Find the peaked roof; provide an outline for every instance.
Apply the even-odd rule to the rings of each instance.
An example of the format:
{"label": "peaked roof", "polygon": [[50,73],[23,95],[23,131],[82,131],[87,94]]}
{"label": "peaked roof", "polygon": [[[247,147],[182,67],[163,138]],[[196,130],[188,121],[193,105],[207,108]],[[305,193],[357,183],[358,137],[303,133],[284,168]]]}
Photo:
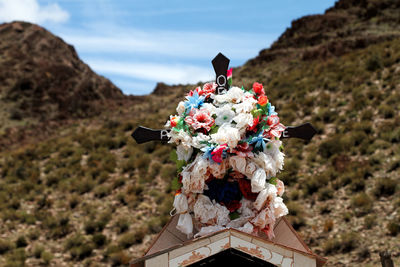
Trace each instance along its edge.
{"label": "peaked roof", "polygon": [[[173,216],[170,220],[164,227],[144,254],[142,258],[132,261],[133,264],[141,262],[145,260],[167,252],[174,249],[220,233],[227,231],[238,231],[234,229],[226,229],[213,233],[209,235],[193,239],[188,238],[178,230],[176,228],[179,216]],[[256,237],[257,238],[269,243],[280,246],[287,249],[303,253],[317,259],[317,266],[322,266],[326,261],[326,259],[314,254],[300,237],[285,217],[281,217],[277,221],[274,227],[275,239],[269,240],[264,234]],[[240,233],[254,237],[252,235],[240,232]]]}

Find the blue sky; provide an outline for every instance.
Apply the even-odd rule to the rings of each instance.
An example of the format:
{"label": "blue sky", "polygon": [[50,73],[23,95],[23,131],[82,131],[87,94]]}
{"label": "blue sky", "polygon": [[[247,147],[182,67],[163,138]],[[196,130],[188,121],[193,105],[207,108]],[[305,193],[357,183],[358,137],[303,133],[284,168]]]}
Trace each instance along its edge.
{"label": "blue sky", "polygon": [[127,94],[147,94],[153,90],[157,82],[164,82],[168,84],[189,83],[212,80],[214,75],[210,61],[219,51],[231,59],[231,66],[238,66],[243,64],[249,59],[256,56],[260,50],[269,47],[291,23],[295,19],[306,15],[322,13],[334,4],[335,0],[309,0],[305,1],[287,0],[274,1],[270,0],[254,1],[179,1],[89,0],[0,0],[0,23],[15,20],[24,20],[40,24],[75,47],[82,60],[98,73],[108,78]]}

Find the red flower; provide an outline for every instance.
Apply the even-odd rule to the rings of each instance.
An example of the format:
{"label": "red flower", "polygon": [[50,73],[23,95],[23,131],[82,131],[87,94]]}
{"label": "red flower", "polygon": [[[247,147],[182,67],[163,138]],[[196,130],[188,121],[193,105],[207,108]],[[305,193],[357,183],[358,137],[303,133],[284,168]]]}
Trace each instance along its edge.
{"label": "red flower", "polygon": [[170,120],[171,127],[176,127],[179,120],[178,117],[174,116],[175,117],[171,117]]}
{"label": "red flower", "polygon": [[231,212],[233,212],[240,208],[242,204],[241,205],[240,201],[237,200],[233,200],[229,202],[230,203],[225,204],[226,208]]}
{"label": "red flower", "polygon": [[255,82],[253,85],[253,89],[256,94],[259,95],[264,95],[265,93],[264,88],[263,90],[263,85],[261,83]]}
{"label": "red flower", "polygon": [[258,117],[254,118],[253,121],[253,125],[247,129],[250,131],[257,132],[257,127],[260,121],[259,115]]}
{"label": "red flower", "polygon": [[255,201],[258,195],[258,193],[253,193],[251,190],[251,184],[250,180],[243,178],[245,179],[240,179],[238,180],[239,186],[239,188],[241,192],[245,198],[250,200]]}
{"label": "red flower", "polygon": [[260,95],[258,99],[258,103],[259,105],[264,106],[268,103],[268,99],[266,95],[265,94],[261,94],[263,95]]}
{"label": "red flower", "polygon": [[218,163],[222,163],[222,161],[223,151],[228,148],[228,145],[226,144],[222,144],[224,145],[220,145],[217,147],[211,152],[212,158],[213,161]]}
{"label": "red flower", "polygon": [[241,179],[245,177],[242,173],[236,171],[232,171],[234,172],[229,173],[229,176],[233,179]]}
{"label": "red flower", "polygon": [[201,93],[201,87],[196,87],[195,90],[191,90],[188,94],[188,96],[193,96],[194,92],[196,92],[197,91],[199,95],[201,95],[200,91]]}

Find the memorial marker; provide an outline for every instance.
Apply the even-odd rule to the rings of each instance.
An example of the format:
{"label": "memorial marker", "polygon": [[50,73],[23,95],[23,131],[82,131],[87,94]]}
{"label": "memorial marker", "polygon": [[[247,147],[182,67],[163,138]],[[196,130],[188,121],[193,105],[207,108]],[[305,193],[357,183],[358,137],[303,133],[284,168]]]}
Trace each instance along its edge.
{"label": "memorial marker", "polygon": [[[221,53],[219,53],[212,61],[213,66],[216,74],[216,82],[217,86],[216,90],[217,94],[221,94],[230,89],[227,78],[227,72],[229,65],[230,60]],[[145,143],[151,141],[169,141],[168,134],[170,130],[160,130],[152,129],[140,126],[135,129],[131,136],[135,141],[139,144]],[[282,134],[281,138],[297,138],[310,141],[316,133],[315,129],[310,123],[306,123],[299,126],[287,126]]]}

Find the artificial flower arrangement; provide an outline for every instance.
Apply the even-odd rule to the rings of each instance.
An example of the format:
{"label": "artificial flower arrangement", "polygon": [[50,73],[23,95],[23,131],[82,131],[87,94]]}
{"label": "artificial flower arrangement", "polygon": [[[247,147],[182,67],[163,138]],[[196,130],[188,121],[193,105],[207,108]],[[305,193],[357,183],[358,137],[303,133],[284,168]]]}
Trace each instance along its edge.
{"label": "artificial flower arrangement", "polygon": [[281,123],[273,105],[269,101],[262,84],[255,82],[250,90],[232,86],[232,73],[230,69],[227,76],[230,89],[221,94],[216,94],[217,83],[207,83],[202,87],[197,87],[186,96],[186,100],[179,103],[177,109],[177,115],[172,115],[165,126],[169,131],[170,142],[177,145],[178,178],[176,182],[180,187],[175,196],[173,213],[179,213],[177,229],[189,236],[193,235],[193,226],[198,230],[197,236],[201,236],[227,228],[234,228],[247,233],[257,234],[262,230],[271,240],[274,236],[273,229],[276,219],[287,214],[288,210],[281,197],[284,192],[284,183],[275,176],[283,168],[284,158],[282,151],[282,143],[279,139],[285,128]]}

